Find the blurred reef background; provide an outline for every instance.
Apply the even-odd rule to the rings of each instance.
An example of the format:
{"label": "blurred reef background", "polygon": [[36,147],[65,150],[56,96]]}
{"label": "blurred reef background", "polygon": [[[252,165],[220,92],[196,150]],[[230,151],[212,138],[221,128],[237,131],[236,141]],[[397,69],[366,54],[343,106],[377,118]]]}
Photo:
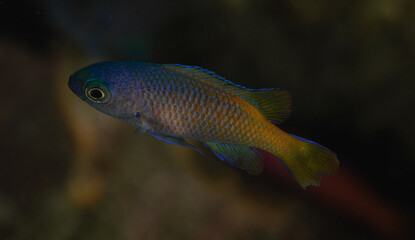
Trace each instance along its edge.
{"label": "blurred reef background", "polygon": [[[162,239],[260,239],[409,239],[413,237],[414,215],[413,178],[415,167],[415,2],[411,0],[312,0],[137,0],[125,1],[77,0],[46,0],[22,1],[0,0],[0,240],[37,239],[71,240],[76,239]],[[147,135],[133,136],[134,129],[93,109],[74,95],[66,85],[71,73],[91,63],[107,60],[127,60],[202,66],[232,81],[251,88],[277,87],[290,90],[294,103],[292,116],[280,126],[283,130],[315,141],[335,151],[341,163],[337,176],[325,177],[320,187],[310,187],[305,191],[298,187],[276,159],[268,155],[264,175],[253,177],[216,159],[210,159],[190,150],[167,144]]]}

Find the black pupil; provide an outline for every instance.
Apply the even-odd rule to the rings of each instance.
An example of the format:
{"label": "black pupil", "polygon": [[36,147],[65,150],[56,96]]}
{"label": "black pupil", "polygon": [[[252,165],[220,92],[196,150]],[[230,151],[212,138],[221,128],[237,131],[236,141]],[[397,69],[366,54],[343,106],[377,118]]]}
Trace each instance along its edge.
{"label": "black pupil", "polygon": [[92,98],[99,99],[103,97],[103,93],[99,90],[98,89],[94,89],[90,91],[90,94]]}

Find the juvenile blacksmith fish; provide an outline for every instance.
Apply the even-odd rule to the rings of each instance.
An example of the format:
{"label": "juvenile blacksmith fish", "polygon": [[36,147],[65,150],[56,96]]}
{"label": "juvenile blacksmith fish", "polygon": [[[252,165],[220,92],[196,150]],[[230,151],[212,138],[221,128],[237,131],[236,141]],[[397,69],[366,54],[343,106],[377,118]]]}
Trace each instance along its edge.
{"label": "juvenile blacksmith fish", "polygon": [[201,68],[174,64],[159,64],[135,62],[104,62],[92,64],[76,72],[70,77],[69,86],[74,93],[95,108],[102,112],[125,121],[137,128],[136,133],[148,133],[169,143],[197,149],[183,139],[191,139],[201,141],[221,159],[254,175],[260,174],[263,169],[263,162],[261,154],[257,148],[270,152],[281,160],[301,186],[319,185],[321,176],[335,174],[339,164],[336,154],[324,147],[308,140],[286,133],[274,125],[286,119],[290,113],[291,102],[290,95],[287,91],[276,89],[263,89],[259,90],[249,89],[226,80],[212,72]]}

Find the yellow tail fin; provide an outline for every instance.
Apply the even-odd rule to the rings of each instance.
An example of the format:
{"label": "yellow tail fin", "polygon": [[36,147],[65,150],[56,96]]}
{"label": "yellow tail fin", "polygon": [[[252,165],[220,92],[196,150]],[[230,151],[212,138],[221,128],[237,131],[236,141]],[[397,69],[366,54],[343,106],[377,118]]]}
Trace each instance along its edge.
{"label": "yellow tail fin", "polygon": [[321,176],[330,175],[334,175],[337,171],[339,166],[339,162],[335,153],[324,147],[314,142],[292,135],[293,138],[291,150],[287,154],[281,155],[281,159],[298,182],[304,188],[310,185],[318,186],[321,180]]}

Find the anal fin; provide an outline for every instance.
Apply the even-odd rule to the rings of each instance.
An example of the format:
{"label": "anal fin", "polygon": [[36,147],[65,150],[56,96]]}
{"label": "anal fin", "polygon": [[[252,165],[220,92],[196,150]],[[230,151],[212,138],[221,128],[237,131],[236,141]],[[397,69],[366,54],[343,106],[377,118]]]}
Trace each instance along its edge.
{"label": "anal fin", "polygon": [[261,173],[263,169],[263,165],[262,156],[260,152],[255,148],[250,146],[242,145],[225,144],[223,143],[210,142],[205,144],[209,149],[213,151],[214,154],[222,160],[227,162],[234,166],[244,170],[253,175],[257,175]]}

